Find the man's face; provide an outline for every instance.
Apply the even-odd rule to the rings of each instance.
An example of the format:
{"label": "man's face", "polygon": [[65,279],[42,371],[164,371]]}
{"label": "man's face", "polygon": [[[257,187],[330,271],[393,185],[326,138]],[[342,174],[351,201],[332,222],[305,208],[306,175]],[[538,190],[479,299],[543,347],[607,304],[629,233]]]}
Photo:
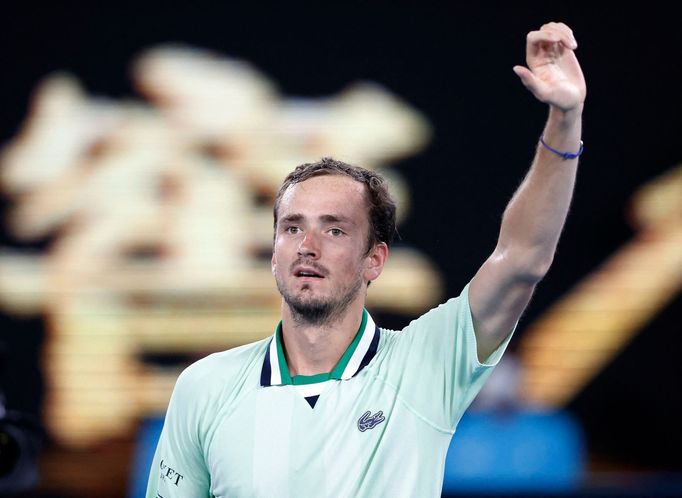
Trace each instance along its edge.
{"label": "man's face", "polygon": [[342,313],[364,288],[366,281],[377,277],[371,271],[371,256],[366,255],[369,222],[365,197],[365,186],[349,177],[340,175],[322,175],[290,186],[283,195],[279,206],[272,262],[272,269],[279,291],[295,316],[310,323],[321,324]]}

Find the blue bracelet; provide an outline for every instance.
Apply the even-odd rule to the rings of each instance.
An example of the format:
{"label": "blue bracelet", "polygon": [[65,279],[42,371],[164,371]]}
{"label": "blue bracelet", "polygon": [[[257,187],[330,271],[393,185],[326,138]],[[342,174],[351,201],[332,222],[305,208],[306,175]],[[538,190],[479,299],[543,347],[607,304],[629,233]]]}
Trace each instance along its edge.
{"label": "blue bracelet", "polygon": [[582,139],[580,142],[580,147],[578,153],[562,152],[554,149],[545,143],[541,134],[539,141],[545,148],[561,157],[565,160],[574,159],[580,156],[583,152],[584,148]]}

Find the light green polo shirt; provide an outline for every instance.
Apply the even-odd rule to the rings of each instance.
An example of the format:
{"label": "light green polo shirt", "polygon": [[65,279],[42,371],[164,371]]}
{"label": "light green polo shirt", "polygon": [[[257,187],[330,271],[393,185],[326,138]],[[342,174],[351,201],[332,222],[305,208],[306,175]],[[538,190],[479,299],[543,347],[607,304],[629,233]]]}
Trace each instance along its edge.
{"label": "light green polo shirt", "polygon": [[466,285],[461,295],[427,312],[399,332],[378,328],[365,310],[357,335],[332,373],[291,378],[282,347],[280,326],[271,338],[209,356],[193,364],[181,374],[173,392],[151,470],[146,498],[242,497],[293,498],[316,497],[439,497],[441,493],[445,458],[455,427],[506,348],[512,333],[483,364],[479,362]]}

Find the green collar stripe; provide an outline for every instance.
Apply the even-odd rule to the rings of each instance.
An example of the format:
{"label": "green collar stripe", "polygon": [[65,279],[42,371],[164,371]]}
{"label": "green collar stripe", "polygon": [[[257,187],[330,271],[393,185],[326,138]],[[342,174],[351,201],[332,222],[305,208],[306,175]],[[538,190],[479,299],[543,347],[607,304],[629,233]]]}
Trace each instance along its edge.
{"label": "green collar stripe", "polygon": [[302,385],[313,384],[323,382],[330,380],[331,376],[330,373],[323,373],[309,376],[299,375],[293,377],[292,380],[293,385]]}
{"label": "green collar stripe", "polygon": [[362,337],[366,327],[369,315],[366,309],[363,309],[362,319],[358,330],[352,342],[342,356],[338,363],[331,372],[307,376],[302,375],[291,377],[286,360],[282,339],[282,322],[280,321],[275,332],[275,336],[278,360],[282,385],[299,385],[312,384],[326,381],[331,379],[340,380]]}

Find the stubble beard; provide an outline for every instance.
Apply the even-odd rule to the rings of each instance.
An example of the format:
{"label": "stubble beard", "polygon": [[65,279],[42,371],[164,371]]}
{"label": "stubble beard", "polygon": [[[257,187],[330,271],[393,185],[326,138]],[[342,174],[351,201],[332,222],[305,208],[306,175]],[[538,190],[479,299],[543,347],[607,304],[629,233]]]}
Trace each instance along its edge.
{"label": "stubble beard", "polygon": [[340,296],[332,296],[328,298],[318,298],[296,295],[289,291],[279,277],[276,277],[277,288],[291,311],[293,320],[299,324],[316,326],[329,325],[341,318],[348,307],[355,298],[360,290],[363,283],[361,274]]}

